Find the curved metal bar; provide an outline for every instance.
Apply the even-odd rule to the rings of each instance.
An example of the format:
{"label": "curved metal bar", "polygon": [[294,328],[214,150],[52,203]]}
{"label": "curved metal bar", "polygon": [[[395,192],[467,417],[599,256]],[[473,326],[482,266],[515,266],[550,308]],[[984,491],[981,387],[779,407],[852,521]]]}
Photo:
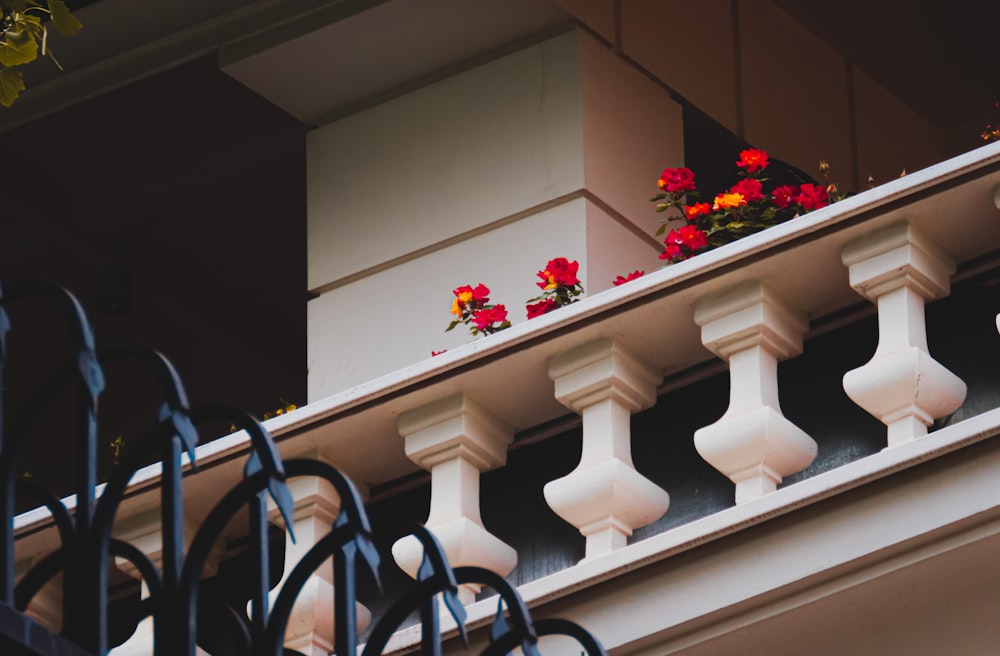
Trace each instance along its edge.
{"label": "curved metal bar", "polygon": [[[112,539],[109,546],[109,555],[127,560],[136,568],[141,576],[142,582],[146,584],[149,596],[148,600],[155,606],[160,603],[162,596],[162,581],[158,571],[150,559],[140,550],[130,543],[117,539]],[[155,613],[154,607],[149,614]]]}
{"label": "curved metal bar", "polygon": [[164,637],[170,644],[170,648],[166,653],[193,656],[195,636],[190,628],[194,626],[197,607],[196,592],[200,574],[208,558],[211,548],[220,536],[228,521],[259,492],[267,489],[271,481],[268,473],[261,471],[241,481],[227,492],[211,510],[193,539],[182,568],[177,597],[174,601],[178,606],[172,610],[177,625],[172,627]]}
{"label": "curved metal bar", "polygon": [[[266,653],[277,653],[295,600],[311,574],[333,555],[336,569],[343,568],[341,584],[335,591],[337,602],[343,605],[354,604],[354,553],[359,554],[377,583],[380,558],[371,538],[371,527],[359,493],[352,481],[331,465],[316,460],[294,459],[285,463],[286,474],[289,478],[307,476],[320,478],[330,483],[340,497],[340,511],[329,533],[310,549],[292,571],[283,586],[267,624],[264,641]],[[342,649],[350,650],[356,639],[356,620],[353,608],[338,608],[335,602],[338,641]]]}
{"label": "curved metal bar", "polygon": [[[549,635],[562,635],[575,639],[584,649],[589,656],[608,656],[600,642],[591,634],[576,623],[560,618],[543,618],[534,622],[538,637]],[[522,638],[517,630],[513,629],[498,637],[481,652],[480,656],[503,656],[522,644]]]}
{"label": "curved metal bar", "polygon": [[15,482],[15,495],[24,498],[34,499],[50,511],[58,532],[61,546],[69,548],[73,537],[73,519],[64,504],[54,495],[30,481],[20,478]]}
{"label": "curved metal bar", "polygon": [[443,590],[442,581],[438,577],[418,581],[399,597],[390,607],[373,627],[361,656],[377,656],[382,654],[388,642],[392,635],[409,615],[418,609],[423,601],[433,597]]}
{"label": "curved metal bar", "polygon": [[69,548],[54,550],[37,563],[24,575],[15,588],[14,595],[14,607],[18,610],[23,612],[37,593],[60,572],[64,571],[68,560]]}
{"label": "curved metal bar", "polygon": [[159,419],[163,419],[165,413],[169,413],[177,434],[184,443],[193,467],[195,463],[195,450],[198,440],[198,435],[188,415],[190,407],[185,387],[172,361],[160,351],[143,345],[121,341],[100,344],[97,352],[99,363],[109,363],[118,360],[135,360],[145,365],[151,371],[165,398]]}
{"label": "curved metal bar", "polygon": [[[498,593],[500,601],[507,606],[509,613],[509,619],[513,624],[513,630],[517,631],[527,639],[533,641],[537,639],[533,622],[529,610],[520,595],[512,585],[497,573],[481,567],[463,566],[454,569],[456,580],[460,583],[474,583],[487,586],[494,590]],[[502,618],[502,615],[498,607],[498,618]],[[510,626],[505,622],[505,627]]]}
{"label": "curved metal bar", "polygon": [[[98,506],[95,516],[95,553],[105,553],[114,517],[129,482],[136,472],[166,439],[168,445],[178,430],[177,415],[175,411],[170,415],[161,414],[161,421],[140,438],[138,444],[127,452],[125,459],[112,473]],[[221,405],[197,407],[190,414],[192,429],[195,423],[224,420],[229,421],[245,428],[251,437],[251,458],[267,464],[264,468],[266,488],[271,494],[286,520],[290,522],[292,507],[291,496],[284,483],[284,469],[269,434],[247,413]],[[178,551],[176,555],[177,564],[173,571],[177,572],[175,581],[166,582],[183,598],[180,591],[183,565],[182,553]],[[164,487],[164,494],[181,496],[178,479],[172,485]]]}
{"label": "curved metal bar", "polygon": [[261,469],[267,476],[268,483],[267,489],[287,525],[292,526],[293,499],[285,484],[286,475],[283,462],[269,432],[249,413],[223,405],[204,405],[191,410],[191,418],[197,424],[208,421],[227,421],[246,432],[250,438],[251,452],[244,470],[244,476],[248,478]]}
{"label": "curved metal bar", "polygon": [[[439,593],[445,594],[445,602],[456,622],[464,643],[467,639],[464,624],[466,613],[457,596],[458,578],[455,570],[451,568],[437,539],[426,528],[412,520],[395,516],[379,517],[378,529],[397,528],[391,535],[412,535],[421,541],[424,548],[424,560],[419,571],[417,582],[392,605],[372,628],[364,654],[381,654],[390,637],[410,614],[421,607]],[[470,580],[464,582],[477,582],[472,580],[480,568],[470,568],[465,574]],[[436,618],[432,616],[430,626],[424,626],[425,631],[437,632]],[[432,641],[440,640],[436,634]],[[424,617],[425,625],[428,618]]]}
{"label": "curved metal bar", "polygon": [[[71,604],[75,596],[84,590],[84,577],[89,555],[89,536],[95,497],[96,469],[97,397],[104,388],[104,377],[96,356],[93,334],[85,313],[77,298],[62,287],[44,281],[24,281],[5,284],[3,292],[5,303],[35,296],[45,297],[54,303],[62,313],[75,354],[77,373],[81,382],[78,393],[75,477],[76,510],[73,537],[74,547],[67,556],[72,561],[65,573],[65,604]],[[13,538],[14,489],[12,473],[25,438],[12,431],[4,440],[0,458],[0,515],[0,552],[4,555],[0,570],[0,600],[10,603],[13,599],[14,589]],[[72,616],[65,618],[64,633],[85,647],[94,648],[95,642],[93,614],[101,611],[92,605],[82,604]],[[36,397],[33,410],[37,411],[44,405]]]}
{"label": "curved metal bar", "polygon": [[281,641],[283,640],[295,601],[311,575],[341,547],[354,539],[356,532],[351,527],[345,526],[333,530],[322,538],[305,554],[287,577],[275,601],[265,634],[263,654],[280,654]]}
{"label": "curved metal bar", "polygon": [[[101,347],[96,353],[95,367],[101,363],[122,359],[137,360],[147,365],[160,385],[167,400],[165,405],[175,431],[185,443],[193,460],[197,434],[186,413],[188,402],[186,392],[174,366],[162,353],[143,346],[123,342]],[[12,476],[19,455],[34,425],[40,418],[45,407],[74,378],[74,361],[67,360],[55,368],[31,393],[23,411],[15,419],[7,448],[0,459],[0,470],[4,476]],[[99,561],[98,569],[92,572],[85,587],[101,597],[90,600],[99,608],[106,606],[99,581],[106,575],[106,567],[98,554],[106,553],[105,547],[108,539],[101,539],[102,529],[92,529],[97,536],[95,556]],[[56,503],[63,513],[57,512],[50,499],[40,496],[52,512],[59,529],[62,543],[67,544],[74,539],[74,530],[62,520],[65,510],[60,501]],[[82,341],[92,344],[93,336]],[[102,639],[98,637],[96,646],[101,647]],[[96,523],[96,516],[90,519]]]}

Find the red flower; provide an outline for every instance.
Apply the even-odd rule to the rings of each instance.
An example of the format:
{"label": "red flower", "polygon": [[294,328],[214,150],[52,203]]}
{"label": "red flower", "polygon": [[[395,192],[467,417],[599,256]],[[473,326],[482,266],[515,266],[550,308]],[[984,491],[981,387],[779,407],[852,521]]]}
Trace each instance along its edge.
{"label": "red flower", "polygon": [[668,193],[681,193],[695,190],[695,175],[690,169],[684,167],[680,168],[670,168],[664,169],[658,181],[658,187]]}
{"label": "red flower", "polygon": [[680,245],[670,241],[669,242],[669,237],[665,244],[665,250],[659,255],[659,259],[672,261],[678,258],[683,258],[683,252]]}
{"label": "red flower", "polygon": [[747,173],[753,173],[762,170],[768,166],[769,162],[768,156],[765,151],[758,149],[748,149],[740,152],[740,158],[737,162],[737,166],[746,169]]}
{"label": "red flower", "polygon": [[693,225],[685,225],[676,232],[677,238],[681,244],[685,246],[692,251],[699,250],[708,246],[708,243],[706,234]]}
{"label": "red flower", "polygon": [[819,209],[829,204],[828,194],[826,188],[821,185],[817,185],[809,183],[801,184],[799,195],[796,198],[796,202],[802,206],[805,210],[810,210]]}
{"label": "red flower", "polygon": [[747,203],[763,200],[764,196],[762,192],[762,184],[759,180],[751,178],[743,178],[731,187],[730,192],[742,195]]}
{"label": "red flower", "polygon": [[481,309],[473,313],[473,320],[478,331],[485,331],[492,327],[493,323],[503,323],[507,318],[507,312],[504,305],[500,304],[493,307]]}
{"label": "red flower", "polygon": [[453,290],[454,298],[451,313],[459,316],[468,304],[474,309],[478,308],[487,303],[489,299],[490,290],[484,285],[480,283],[474,288],[468,285],[461,286]]}
{"label": "red flower", "polygon": [[775,188],[772,194],[773,201],[778,207],[784,209],[795,203],[800,191],[798,185],[782,185]]}
{"label": "red flower", "polygon": [[644,275],[644,270],[636,270],[624,277],[620,275],[613,280],[613,285],[618,286],[630,281],[640,278]]}
{"label": "red flower", "polygon": [[568,287],[574,287],[580,283],[577,275],[579,264],[576,260],[570,262],[565,258],[561,257],[548,261],[545,271],[540,271],[536,274],[544,281],[535,284],[542,289],[547,290],[554,289],[561,286]]}
{"label": "red flower", "polygon": [[545,314],[559,307],[555,300],[552,298],[546,298],[539,302],[526,305],[527,315],[528,320]]}
{"label": "red flower", "polygon": [[701,215],[710,213],[712,208],[710,204],[706,202],[696,203],[690,206],[685,207],[684,210],[686,218],[690,221]]}
{"label": "red flower", "polygon": [[683,259],[697,251],[708,246],[707,235],[693,225],[686,225],[679,229],[670,231],[665,240],[665,250],[658,258],[672,261],[676,259]]}

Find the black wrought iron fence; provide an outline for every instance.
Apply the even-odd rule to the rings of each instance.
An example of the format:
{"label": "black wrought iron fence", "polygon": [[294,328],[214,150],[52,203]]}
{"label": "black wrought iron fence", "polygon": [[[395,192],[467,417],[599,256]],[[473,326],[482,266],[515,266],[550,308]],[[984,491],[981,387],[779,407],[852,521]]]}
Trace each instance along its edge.
{"label": "black wrought iron fence", "polygon": [[[60,310],[72,356],[47,374],[10,417],[0,399],[0,637],[4,653],[102,655],[109,651],[109,579],[112,557],[131,563],[149,592],[135,610],[135,619],[153,619],[153,653],[159,656],[195,655],[199,624],[199,584],[206,561],[228,522],[242,512],[249,518],[249,559],[252,563],[249,611],[233,607],[226,637],[226,652],[265,656],[298,654],[282,645],[295,601],[310,577],[331,557],[333,564],[334,653],[343,656],[359,653],[356,607],[358,571],[366,570],[377,583],[383,562],[375,537],[380,532],[417,537],[426,551],[416,580],[373,623],[362,656],[382,654],[391,636],[412,613],[418,612],[422,629],[422,654],[439,655],[442,649],[438,597],[455,620],[464,639],[465,611],[457,596],[458,584],[479,583],[498,591],[498,610],[484,654],[503,654],[519,647],[529,656],[536,653],[540,636],[559,633],[579,641],[582,650],[594,656],[604,653],[600,644],[579,625],[560,619],[533,620],[518,593],[500,576],[475,566],[452,569],[435,537],[420,525],[387,519],[373,526],[354,483],[335,468],[320,461],[303,459],[283,461],[268,431],[250,414],[223,406],[191,406],[175,368],[163,354],[140,345],[98,345],[82,306],[69,291],[50,283],[31,281],[0,284],[0,395],[7,361],[7,337],[18,302],[31,298],[43,298]],[[147,432],[129,445],[98,496],[98,400],[106,384],[102,366],[114,360],[130,360],[148,369],[158,383],[161,405]],[[221,421],[230,423],[249,435],[249,452],[241,480],[217,500],[185,549],[182,455],[185,451],[195,467],[199,426]],[[269,599],[272,566],[267,505],[269,496],[284,519],[287,530],[292,530],[293,499],[285,481],[294,477],[314,477],[329,482],[340,496],[341,508],[328,533],[319,539],[291,570],[272,605]],[[51,492],[18,475],[24,449],[56,397],[68,389],[75,389],[73,511]],[[162,534],[162,555],[159,567],[133,544],[111,537],[117,511],[136,472],[150,461],[160,462],[159,509]],[[16,580],[14,519],[19,495],[49,509],[59,539],[56,547]],[[63,607],[61,636],[52,635],[23,615],[31,600],[61,573]]]}

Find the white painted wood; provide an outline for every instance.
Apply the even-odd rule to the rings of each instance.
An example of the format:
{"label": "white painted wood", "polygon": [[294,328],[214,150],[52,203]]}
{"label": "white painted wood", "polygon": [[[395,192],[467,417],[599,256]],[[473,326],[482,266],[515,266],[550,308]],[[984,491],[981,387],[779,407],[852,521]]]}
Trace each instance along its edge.
{"label": "white painted wood", "polygon": [[[456,394],[402,414],[399,419],[399,433],[404,439],[407,457],[431,472],[431,505],[425,526],[435,534],[453,567],[480,566],[506,577],[517,564],[517,552],[487,530],[483,525],[479,504],[479,479],[481,472],[501,466],[506,462],[506,448],[514,440],[511,429],[466,395]],[[404,571],[415,578],[423,557],[423,548],[415,537],[407,537],[396,542],[392,549],[395,560]],[[481,585],[462,584],[458,597],[466,604],[473,603]]]}
{"label": "white painted wood", "polygon": [[578,529],[586,538],[585,559],[592,559],[624,547],[634,529],[652,523],[665,513],[669,504],[669,494],[635,470],[631,455],[630,413],[655,405],[657,386],[661,379],[660,373],[644,363],[619,342],[609,339],[599,339],[551,358],[548,373],[555,383],[555,396],[562,403],[583,416],[583,443],[580,463],[570,474],[550,482],[544,488],[545,499],[554,512]]}
{"label": "white painted wood", "polygon": [[887,444],[892,447],[927,434],[927,428],[936,419],[946,416],[960,407],[966,395],[966,384],[930,356],[927,343],[924,310],[924,302],[946,296],[950,291],[950,277],[955,271],[955,259],[918,229],[907,222],[902,222],[867,236],[849,245],[843,252],[843,263],[850,268],[850,286],[878,306],[879,340],[877,350],[868,363],[845,374],[843,381],[845,391],[852,400],[887,426]]}
{"label": "white painted wood", "polygon": [[736,484],[736,503],[743,503],[774,491],[783,478],[808,466],[816,456],[817,446],[814,440],[782,415],[778,397],[777,362],[801,353],[803,335],[809,326],[805,314],[789,305],[768,286],[757,281],[748,281],[729,290],[699,299],[695,305],[695,322],[701,327],[703,344],[730,365],[730,404],[724,415],[715,423],[700,429],[694,435],[695,446],[702,457]]}

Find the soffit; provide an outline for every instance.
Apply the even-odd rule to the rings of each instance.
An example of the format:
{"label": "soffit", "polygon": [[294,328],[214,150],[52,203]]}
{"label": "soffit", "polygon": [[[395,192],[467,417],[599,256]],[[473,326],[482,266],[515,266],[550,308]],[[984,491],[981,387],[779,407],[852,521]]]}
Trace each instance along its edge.
{"label": "soffit", "polygon": [[320,124],[359,105],[410,90],[458,70],[481,62],[546,34],[569,21],[569,15],[548,2],[536,0],[480,0],[473,3],[462,0],[392,0],[289,39],[287,28],[266,32],[221,49],[222,70],[308,125]]}

